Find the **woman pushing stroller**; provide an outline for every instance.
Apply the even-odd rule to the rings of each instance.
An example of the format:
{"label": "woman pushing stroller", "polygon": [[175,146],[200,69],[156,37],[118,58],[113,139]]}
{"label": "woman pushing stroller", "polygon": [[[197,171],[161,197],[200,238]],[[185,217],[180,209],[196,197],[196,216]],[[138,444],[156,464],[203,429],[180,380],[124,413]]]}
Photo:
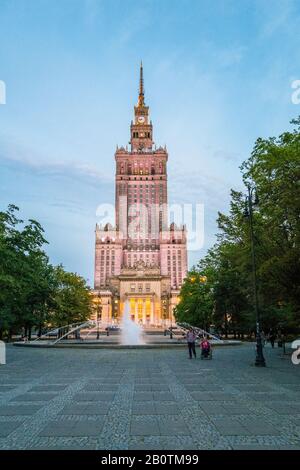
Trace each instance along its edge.
{"label": "woman pushing stroller", "polygon": [[204,336],[200,342],[201,354],[201,359],[206,358],[212,359],[212,351],[211,344],[207,337],[208,336]]}

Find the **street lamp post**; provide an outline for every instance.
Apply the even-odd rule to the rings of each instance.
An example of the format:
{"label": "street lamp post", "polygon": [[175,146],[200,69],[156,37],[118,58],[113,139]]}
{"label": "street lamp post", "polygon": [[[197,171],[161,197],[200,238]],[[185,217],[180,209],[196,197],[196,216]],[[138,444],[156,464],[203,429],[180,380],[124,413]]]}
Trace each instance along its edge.
{"label": "street lamp post", "polygon": [[249,218],[250,232],[250,240],[251,250],[252,266],[253,288],[254,305],[256,318],[256,353],[255,366],[262,367],[266,366],[265,359],[263,353],[263,349],[261,335],[261,324],[260,311],[258,303],[257,285],[256,266],[256,261],[254,240],[253,221],[253,206],[258,203],[257,196],[254,187],[247,186],[248,191],[248,195],[246,197],[246,206],[245,215]]}
{"label": "street lamp post", "polygon": [[97,334],[96,338],[98,341],[100,336],[99,323],[99,316],[101,320],[102,306],[102,302],[100,294],[100,292],[97,297]]}
{"label": "street lamp post", "polygon": [[173,317],[172,304],[170,309],[170,303],[168,306],[169,321],[170,327],[169,325],[170,339],[173,339]]}

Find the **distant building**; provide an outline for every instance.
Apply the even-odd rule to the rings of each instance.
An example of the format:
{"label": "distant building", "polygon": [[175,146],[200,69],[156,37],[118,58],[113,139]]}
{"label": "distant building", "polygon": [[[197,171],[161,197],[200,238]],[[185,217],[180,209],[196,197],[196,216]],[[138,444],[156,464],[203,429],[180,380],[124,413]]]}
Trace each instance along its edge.
{"label": "distant building", "polygon": [[134,109],[134,119],[130,127],[130,150],[126,147],[117,148],[115,153],[116,167],[116,187],[115,194],[116,216],[116,227],[108,224],[104,227],[96,225],[94,294],[101,304],[101,319],[109,323],[121,317],[125,300],[129,300],[132,319],[147,326],[168,326],[173,320],[173,310],[178,302],[179,291],[187,272],[187,259],[186,230],[184,226],[178,227],[174,224],[168,226],[167,195],[167,166],[168,154],[166,148],[154,148],[152,123],[149,119],[149,107],[145,105],[144,97],[143,68],[141,63],[138,102]]}

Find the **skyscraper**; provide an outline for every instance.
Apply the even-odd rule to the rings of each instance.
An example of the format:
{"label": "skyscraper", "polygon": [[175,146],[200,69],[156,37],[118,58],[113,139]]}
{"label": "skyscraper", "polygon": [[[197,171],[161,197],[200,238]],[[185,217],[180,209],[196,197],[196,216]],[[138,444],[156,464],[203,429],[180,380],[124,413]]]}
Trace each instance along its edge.
{"label": "skyscraper", "polygon": [[168,227],[167,159],[168,155],[166,148],[156,147],[153,141],[153,127],[149,115],[149,107],[145,105],[143,70],[141,63],[140,72],[138,102],[134,109],[134,118],[130,127],[130,148],[118,147],[115,153],[116,167],[116,188],[115,193],[116,227],[107,224],[103,227],[96,224],[94,293],[101,302],[101,315],[104,322],[110,322],[121,317],[125,300],[129,300],[132,319],[145,325],[169,325],[173,320],[173,310],[177,303],[180,288],[187,271],[186,230],[184,226],[178,227],[173,223]]}

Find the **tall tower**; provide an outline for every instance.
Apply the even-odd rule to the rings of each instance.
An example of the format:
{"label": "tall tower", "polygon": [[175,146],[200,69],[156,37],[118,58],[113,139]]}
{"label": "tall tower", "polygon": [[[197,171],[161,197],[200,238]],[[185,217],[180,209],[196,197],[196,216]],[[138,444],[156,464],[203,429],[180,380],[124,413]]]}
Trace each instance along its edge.
{"label": "tall tower", "polygon": [[149,108],[145,103],[143,66],[141,62],[140,69],[138,101],[134,108],[134,118],[130,126],[130,149],[118,146],[115,153],[116,169],[116,190],[115,194],[116,218],[116,227],[107,226],[103,227],[96,226],[95,288],[107,302],[107,320],[119,317],[122,313],[122,305],[126,299],[130,301],[132,316],[134,320],[150,325],[166,324],[172,320],[172,311],[177,302],[178,293],[187,271],[186,232],[184,227],[168,226],[167,167],[168,154],[166,148],[154,146],[152,122],[149,118]]}
{"label": "tall tower", "polygon": [[144,96],[143,66],[141,62],[140,69],[139,92],[137,105],[134,108],[134,121],[131,122],[131,140],[130,138],[131,151],[147,151],[151,151],[153,146],[152,135],[152,121],[149,122],[149,107],[145,105]]}

